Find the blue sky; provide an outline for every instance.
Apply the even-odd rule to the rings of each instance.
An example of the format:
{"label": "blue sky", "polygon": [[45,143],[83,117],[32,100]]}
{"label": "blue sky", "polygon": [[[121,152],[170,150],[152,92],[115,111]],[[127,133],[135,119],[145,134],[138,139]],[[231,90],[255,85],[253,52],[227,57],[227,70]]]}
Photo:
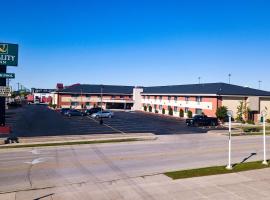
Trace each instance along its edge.
{"label": "blue sky", "polygon": [[232,74],[231,83],[258,88],[258,81],[262,80],[262,89],[270,90],[269,78],[270,70],[270,1],[256,0],[225,0],[214,1],[206,0],[167,1],[137,0],[94,0],[54,0],[39,1],[33,0],[0,0],[2,18],[1,23],[0,42],[19,43],[19,67],[8,67],[8,72],[16,72],[16,79],[11,82],[14,86],[18,81],[27,87],[54,88],[57,82],[61,82],[66,85],[76,83],[87,83],[129,85],[164,85],[198,83],[198,76],[202,77],[202,82],[228,82],[228,73]]}

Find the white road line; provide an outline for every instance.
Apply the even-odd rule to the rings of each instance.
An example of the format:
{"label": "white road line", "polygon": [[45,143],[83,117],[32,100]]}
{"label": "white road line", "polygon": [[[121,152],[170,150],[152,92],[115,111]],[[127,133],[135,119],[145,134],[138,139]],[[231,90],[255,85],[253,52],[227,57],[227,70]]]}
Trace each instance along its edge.
{"label": "white road line", "polygon": [[[127,134],[126,133],[120,130],[108,125],[104,123],[102,124],[110,128],[115,131],[119,132],[123,134]],[[100,122],[96,120],[95,119],[88,116],[86,117],[88,118],[98,123]]]}

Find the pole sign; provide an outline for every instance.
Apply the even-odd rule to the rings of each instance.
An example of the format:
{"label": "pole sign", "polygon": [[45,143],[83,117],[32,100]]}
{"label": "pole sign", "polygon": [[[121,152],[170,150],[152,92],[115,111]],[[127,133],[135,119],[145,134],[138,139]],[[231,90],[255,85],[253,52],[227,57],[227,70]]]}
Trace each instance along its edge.
{"label": "pole sign", "polygon": [[9,87],[4,86],[0,86],[0,97],[7,97],[11,96],[11,88]]}
{"label": "pole sign", "polygon": [[13,73],[0,73],[0,78],[5,78],[14,79],[15,78],[15,74]]}
{"label": "pole sign", "polygon": [[18,46],[17,44],[1,43],[0,44],[0,65],[13,66],[17,66],[18,64]]}

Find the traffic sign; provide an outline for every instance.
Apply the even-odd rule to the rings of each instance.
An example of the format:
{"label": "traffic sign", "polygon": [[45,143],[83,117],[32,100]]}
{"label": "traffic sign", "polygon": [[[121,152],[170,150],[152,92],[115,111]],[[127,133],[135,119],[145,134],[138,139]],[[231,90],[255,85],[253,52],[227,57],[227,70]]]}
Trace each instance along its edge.
{"label": "traffic sign", "polygon": [[7,97],[11,96],[11,88],[9,87],[4,86],[0,86],[0,97]]}
{"label": "traffic sign", "polygon": [[15,73],[0,73],[0,78],[7,78],[14,79],[15,77]]}

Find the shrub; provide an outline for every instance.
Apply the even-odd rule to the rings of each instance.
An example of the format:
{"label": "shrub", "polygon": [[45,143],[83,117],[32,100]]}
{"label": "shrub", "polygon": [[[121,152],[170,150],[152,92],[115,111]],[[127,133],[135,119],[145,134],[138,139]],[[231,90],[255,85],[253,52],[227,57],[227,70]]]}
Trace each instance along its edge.
{"label": "shrub", "polygon": [[155,110],[155,113],[158,113],[158,110]]}
{"label": "shrub", "polygon": [[266,119],[266,122],[269,123],[270,123],[270,119]]}
{"label": "shrub", "polygon": [[192,118],[193,115],[192,111],[188,110],[190,111],[187,112],[188,118]]}
{"label": "shrub", "polygon": [[219,120],[224,121],[227,116],[227,114],[228,110],[226,106],[222,106],[218,108],[217,108],[216,112],[216,116]]}
{"label": "shrub", "polygon": [[244,124],[247,122],[244,120],[242,120],[241,123]]}
{"label": "shrub", "polygon": [[144,106],[144,111],[147,111],[147,106]]}
{"label": "shrub", "polygon": [[58,105],[54,104],[51,106],[55,109],[57,106]]}
{"label": "shrub", "polygon": [[162,114],[165,114],[165,110],[166,109],[162,108]]}
{"label": "shrub", "polygon": [[254,126],[255,122],[251,120],[247,120],[246,123],[251,124],[253,124]]}
{"label": "shrub", "polygon": [[149,106],[148,108],[149,112],[152,112],[152,106]]}
{"label": "shrub", "polygon": [[51,102],[47,105],[50,107],[52,107],[52,103]]}
{"label": "shrub", "polygon": [[244,127],[243,130],[243,132],[247,132],[245,133],[250,132],[260,132],[260,128],[258,127]]}
{"label": "shrub", "polygon": [[169,115],[173,115],[173,110],[170,106],[169,111]]}
{"label": "shrub", "polygon": [[184,117],[184,113],[183,109],[180,109],[179,115],[180,117]]}

